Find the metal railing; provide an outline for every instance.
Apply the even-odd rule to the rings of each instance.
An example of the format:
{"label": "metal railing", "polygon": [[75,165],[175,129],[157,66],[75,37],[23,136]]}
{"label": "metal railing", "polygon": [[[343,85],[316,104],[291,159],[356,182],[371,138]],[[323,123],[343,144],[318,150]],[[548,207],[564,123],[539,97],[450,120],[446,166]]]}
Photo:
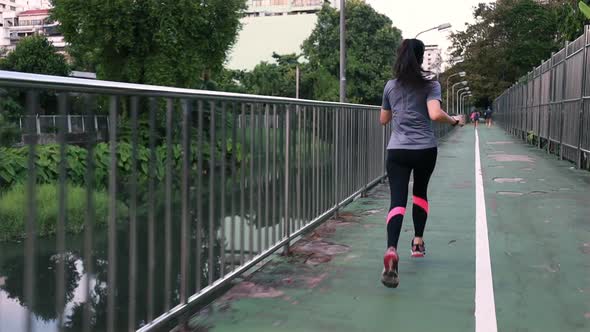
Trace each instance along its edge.
{"label": "metal railing", "polygon": [[[379,125],[379,107],[216,92],[46,76],[0,71],[0,87],[21,90],[26,96],[26,110],[30,116],[38,113],[40,93],[55,93],[60,115],[69,114],[73,96],[87,101],[84,115],[91,120],[99,107],[108,107],[110,128],[108,147],[89,139],[85,147],[84,180],[80,184],[70,177],[72,169],[65,140],[67,125],[64,117],[58,117],[58,178],[50,184],[58,188],[55,202],[59,206],[54,237],[41,237],[37,200],[39,165],[35,121],[25,121],[27,172],[25,187],[26,235],[20,259],[24,260],[22,299],[26,316],[23,330],[31,331],[39,314],[35,310],[42,302],[53,308],[53,323],[60,331],[65,325],[76,330],[146,331],[160,326],[226,285],[231,280],[279,249],[288,250],[291,241],[330,217],[342,207],[384,178],[385,150],[390,128]],[[85,192],[82,234],[71,233],[68,224],[74,216],[68,214],[70,185],[82,186]],[[37,272],[49,265],[56,284],[41,284]],[[98,192],[108,193],[108,207],[105,215],[100,215]],[[437,137],[450,132],[451,126],[435,125]],[[131,134],[123,138],[118,134],[125,121],[129,123]],[[40,297],[43,287],[55,289],[54,298]],[[108,159],[100,158],[98,150],[107,151]],[[4,277],[5,286],[14,280]],[[94,126],[87,126],[91,137]],[[0,264],[0,280],[4,273]]]}
{"label": "metal railing", "polygon": [[560,158],[572,161],[580,168],[582,164],[587,163],[590,152],[590,84],[589,66],[590,27],[586,26],[584,34],[572,42],[566,42],[563,49],[553,54],[551,58],[545,61],[507,90],[494,101],[495,116],[500,124],[509,132],[544,149],[548,152],[557,154]]}
{"label": "metal railing", "polygon": [[[91,131],[87,128],[88,122],[94,127],[93,131],[97,132],[103,130],[107,132],[109,127],[108,117],[96,115],[92,116],[76,115],[67,114],[65,117],[67,133],[85,133]],[[61,121],[61,115],[35,115],[34,118],[37,134],[47,134],[56,133],[58,121]],[[21,116],[19,119],[19,127],[22,131],[23,125],[29,116]]]}

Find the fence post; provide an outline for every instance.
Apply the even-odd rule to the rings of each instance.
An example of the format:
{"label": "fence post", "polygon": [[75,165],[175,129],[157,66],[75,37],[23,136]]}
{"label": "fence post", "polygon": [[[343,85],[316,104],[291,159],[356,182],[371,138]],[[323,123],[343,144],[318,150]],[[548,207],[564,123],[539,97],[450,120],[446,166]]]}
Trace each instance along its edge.
{"label": "fence post", "polygon": [[69,133],[73,132],[72,131],[71,117],[72,116],[68,114],[67,116],[68,132]]}
{"label": "fence post", "polygon": [[554,70],[555,72],[554,60],[555,52],[552,52],[550,62],[550,78],[549,83],[550,81],[549,96],[549,105],[547,117],[547,140],[546,149],[548,154],[550,153],[551,139],[551,112],[553,111],[555,96],[555,85],[554,81],[555,79],[555,75]]}
{"label": "fence post", "polygon": [[38,114],[36,116],[36,127],[37,135],[41,135],[41,133],[40,118]]}
{"label": "fence post", "polygon": [[583,125],[585,105],[585,100],[584,100],[586,88],[586,71],[588,63],[587,62],[587,56],[588,34],[588,30],[589,26],[587,24],[584,29],[583,59],[581,85],[581,93],[580,100],[581,102],[579,111],[579,115],[578,146],[577,145],[578,154],[576,160],[576,166],[579,170],[582,165],[582,145],[583,129],[584,129]]}
{"label": "fence post", "polygon": [[[290,165],[290,106],[285,107],[286,111],[285,120],[285,166],[284,190],[285,204],[284,210],[285,226],[285,233],[287,240],[291,234],[291,229],[290,218],[289,214],[290,198],[289,192],[291,191],[289,187],[290,181],[289,182],[290,172],[289,173]],[[287,241],[283,249],[283,254],[288,256],[290,247],[290,241]]]}
{"label": "fence post", "polygon": [[539,77],[540,86],[539,91],[540,96],[539,97],[538,112],[537,139],[537,147],[540,148],[541,146],[541,114],[542,114],[541,110],[543,103],[543,85],[544,87],[543,81],[543,77],[544,71],[543,73],[544,65],[543,67],[544,62],[542,61],[541,63]]}
{"label": "fence post", "polygon": [[335,126],[333,135],[334,139],[334,149],[335,153],[334,158],[334,189],[335,207],[336,207],[334,215],[334,219],[338,219],[338,214],[340,205],[339,202],[340,199],[339,194],[338,182],[339,176],[339,146],[340,148],[339,139],[339,113],[341,112],[342,108],[336,108],[334,115],[334,120]]}
{"label": "fence post", "polygon": [[564,117],[565,99],[566,93],[567,71],[567,65],[568,49],[569,41],[565,41],[564,46],[565,53],[564,58],[564,67],[562,81],[562,93],[560,107],[560,111],[559,134],[559,159],[563,161],[563,135]]}

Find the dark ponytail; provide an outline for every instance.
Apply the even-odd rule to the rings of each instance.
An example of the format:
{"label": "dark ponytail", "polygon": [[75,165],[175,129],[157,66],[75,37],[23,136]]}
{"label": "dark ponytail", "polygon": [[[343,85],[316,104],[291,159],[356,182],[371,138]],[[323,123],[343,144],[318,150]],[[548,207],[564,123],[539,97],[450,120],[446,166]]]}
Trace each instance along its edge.
{"label": "dark ponytail", "polygon": [[416,88],[424,88],[430,81],[425,76],[426,72],[421,68],[424,58],[425,46],[423,42],[417,39],[404,39],[398,50],[396,63],[394,69],[394,73],[398,81],[401,85]]}

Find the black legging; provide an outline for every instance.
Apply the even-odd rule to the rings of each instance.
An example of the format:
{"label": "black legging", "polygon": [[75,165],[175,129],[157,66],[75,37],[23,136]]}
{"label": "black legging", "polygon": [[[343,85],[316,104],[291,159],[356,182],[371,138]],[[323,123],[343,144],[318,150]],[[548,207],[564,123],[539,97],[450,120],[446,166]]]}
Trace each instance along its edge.
{"label": "black legging", "polygon": [[413,170],[414,175],[413,196],[413,208],[412,213],[416,238],[423,236],[428,214],[428,206],[427,191],[429,180],[435,168],[437,156],[437,148],[429,148],[431,149],[414,150],[396,149],[388,150],[387,163],[387,172],[390,184],[391,198],[391,202],[389,212],[387,218],[387,230],[388,236],[387,247],[397,247],[407,203],[410,174]]}

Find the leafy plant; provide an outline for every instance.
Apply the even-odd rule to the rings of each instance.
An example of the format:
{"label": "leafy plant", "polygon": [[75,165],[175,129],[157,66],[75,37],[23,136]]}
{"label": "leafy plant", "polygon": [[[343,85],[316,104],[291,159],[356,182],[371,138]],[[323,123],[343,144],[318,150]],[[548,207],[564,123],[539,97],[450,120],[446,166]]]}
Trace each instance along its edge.
{"label": "leafy plant", "polygon": [[[28,175],[27,168],[27,163],[29,152],[29,146],[19,148],[10,148],[0,147],[0,188],[7,189],[14,185],[25,182]],[[58,144],[36,146],[35,161],[37,184],[48,184],[57,182],[59,177],[60,149]],[[88,158],[88,150],[79,146],[67,145],[66,150],[67,177],[71,184],[83,186],[86,184],[86,177]],[[110,169],[110,146],[106,143],[98,143],[94,149],[94,160],[95,186],[100,189],[107,188]],[[126,183],[133,172],[132,165],[132,144],[124,142],[117,143],[117,176],[120,182]],[[137,146],[137,176],[140,183],[147,181],[149,175],[150,155],[149,147]],[[209,168],[210,150],[209,142],[205,142],[203,146],[191,145],[190,158],[191,169],[198,172],[198,153],[202,154],[203,167]],[[164,144],[155,148],[155,177],[159,182],[165,178],[165,166],[168,161],[167,148]],[[216,145],[216,160],[221,160],[221,150],[225,149],[227,161],[235,152],[238,163],[243,162],[242,148],[239,143],[235,151],[229,138],[225,147],[219,141]],[[182,167],[183,150],[180,144],[173,144],[170,162],[173,172],[180,171]]]}

